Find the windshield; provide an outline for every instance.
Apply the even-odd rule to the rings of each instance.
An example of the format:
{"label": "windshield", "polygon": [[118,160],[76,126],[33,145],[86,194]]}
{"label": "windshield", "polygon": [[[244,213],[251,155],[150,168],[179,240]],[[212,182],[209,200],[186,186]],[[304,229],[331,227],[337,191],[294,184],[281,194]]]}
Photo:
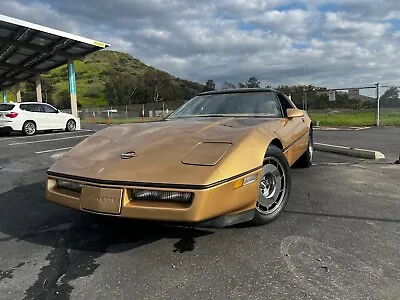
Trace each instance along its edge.
{"label": "windshield", "polygon": [[0,104],[0,111],[7,111],[12,110],[15,106],[16,105],[10,104]]}
{"label": "windshield", "polygon": [[278,118],[282,117],[282,113],[280,105],[274,92],[240,92],[236,93],[200,95],[193,98],[183,105],[169,116],[168,119],[192,117],[245,116],[275,117]]}

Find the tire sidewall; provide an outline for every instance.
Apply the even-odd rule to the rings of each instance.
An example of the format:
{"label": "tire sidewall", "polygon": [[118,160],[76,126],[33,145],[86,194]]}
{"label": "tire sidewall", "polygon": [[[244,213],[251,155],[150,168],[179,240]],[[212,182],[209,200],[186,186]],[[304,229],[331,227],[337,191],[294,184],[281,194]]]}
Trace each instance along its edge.
{"label": "tire sidewall", "polygon": [[310,148],[309,149],[310,144],[311,144],[313,148],[313,153],[314,151],[313,135],[313,131],[311,127],[310,129],[309,135],[309,139],[307,147],[306,155],[307,165],[308,167],[312,165],[312,164],[314,153],[311,154],[309,150]]}
{"label": "tire sidewall", "polygon": [[[76,129],[76,124],[75,120],[71,119],[70,118],[67,122],[66,127],[66,131],[71,132],[75,131]],[[72,122],[74,123],[74,129],[72,130],[70,130],[68,125],[71,121]]]}
{"label": "tire sidewall", "polygon": [[[312,166],[314,154],[314,148],[313,135],[313,131],[312,126],[309,130],[309,132],[308,137],[309,137],[306,151],[303,154],[294,164],[293,167],[296,168],[308,168]],[[312,156],[309,150],[310,142],[312,145],[313,149],[313,153]]]}
{"label": "tire sidewall", "polygon": [[[26,121],[23,126],[23,129],[22,130],[25,135],[30,136],[34,135],[35,134],[37,130],[36,128],[36,124],[32,121]],[[26,126],[29,124],[33,124],[35,129],[33,133],[28,133],[26,130]]]}
{"label": "tire sidewall", "polygon": [[290,168],[286,158],[282,151],[277,147],[273,145],[270,145],[267,151],[265,158],[269,157],[273,157],[279,160],[282,165],[286,178],[286,193],[282,201],[279,206],[276,210],[269,214],[265,214],[258,211],[256,207],[255,211],[255,215],[251,223],[258,225],[262,225],[270,222],[274,220],[281,214],[285,207],[287,203],[290,196],[291,190],[291,179]]}

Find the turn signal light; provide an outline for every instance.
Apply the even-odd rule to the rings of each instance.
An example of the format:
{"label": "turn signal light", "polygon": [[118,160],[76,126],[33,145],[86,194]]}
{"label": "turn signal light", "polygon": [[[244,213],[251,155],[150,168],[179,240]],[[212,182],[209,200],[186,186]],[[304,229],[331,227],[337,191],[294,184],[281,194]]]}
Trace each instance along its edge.
{"label": "turn signal light", "polygon": [[19,115],[18,114],[17,112],[13,112],[5,114],[6,117],[11,118],[15,118]]}
{"label": "turn signal light", "polygon": [[239,179],[234,182],[234,187],[232,188],[236,189],[251,183],[256,181],[257,179],[257,174],[253,174],[249,176],[241,179]]}

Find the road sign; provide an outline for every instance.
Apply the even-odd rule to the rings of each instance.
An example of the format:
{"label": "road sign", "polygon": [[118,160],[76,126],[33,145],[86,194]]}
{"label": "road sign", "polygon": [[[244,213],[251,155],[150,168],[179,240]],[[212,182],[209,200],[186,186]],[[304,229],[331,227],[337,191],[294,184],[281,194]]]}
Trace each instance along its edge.
{"label": "road sign", "polygon": [[329,91],[328,96],[329,94],[329,101],[334,102],[332,101],[336,101],[336,92],[334,91]]}
{"label": "road sign", "polygon": [[359,89],[355,88],[351,89],[348,90],[348,95],[349,99],[357,99],[359,96]]}

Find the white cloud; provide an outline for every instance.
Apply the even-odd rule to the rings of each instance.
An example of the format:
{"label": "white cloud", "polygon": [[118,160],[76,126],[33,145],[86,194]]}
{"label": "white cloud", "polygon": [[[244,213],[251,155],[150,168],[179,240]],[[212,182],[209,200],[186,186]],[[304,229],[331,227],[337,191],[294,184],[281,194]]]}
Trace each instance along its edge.
{"label": "white cloud", "polygon": [[323,28],[329,32],[330,36],[334,36],[337,38],[346,38],[353,37],[354,39],[365,38],[373,38],[378,37],[384,35],[391,26],[389,23],[364,22],[359,20],[357,21],[346,20],[343,14],[333,13],[327,13],[326,16],[325,23]]}
{"label": "white cloud", "polygon": [[314,21],[313,14],[309,11],[297,9],[293,10],[284,11],[274,10],[266,11],[258,16],[254,16],[244,19],[249,22],[253,22],[262,25],[267,29],[270,29],[276,32],[292,35],[292,36],[305,35],[309,32],[312,26],[312,22]]}
{"label": "white cloud", "polygon": [[[338,0],[332,9],[319,10],[319,6],[327,4],[325,0],[304,0],[301,9],[291,6],[291,0],[222,0],[218,1],[178,0],[80,0],[58,1],[2,0],[2,13],[15,17],[111,43],[112,49],[127,52],[146,63],[167,71],[178,77],[201,81],[212,78],[219,83],[244,81],[255,74],[263,83],[272,85],[298,83],[323,84],[328,86],[370,84],[377,80],[391,82],[400,81],[400,63],[398,59],[398,50],[400,38],[399,28],[392,30],[390,19],[399,16],[398,0],[383,0],[379,2],[368,0]],[[288,8],[284,10],[277,8],[282,5]]]}

